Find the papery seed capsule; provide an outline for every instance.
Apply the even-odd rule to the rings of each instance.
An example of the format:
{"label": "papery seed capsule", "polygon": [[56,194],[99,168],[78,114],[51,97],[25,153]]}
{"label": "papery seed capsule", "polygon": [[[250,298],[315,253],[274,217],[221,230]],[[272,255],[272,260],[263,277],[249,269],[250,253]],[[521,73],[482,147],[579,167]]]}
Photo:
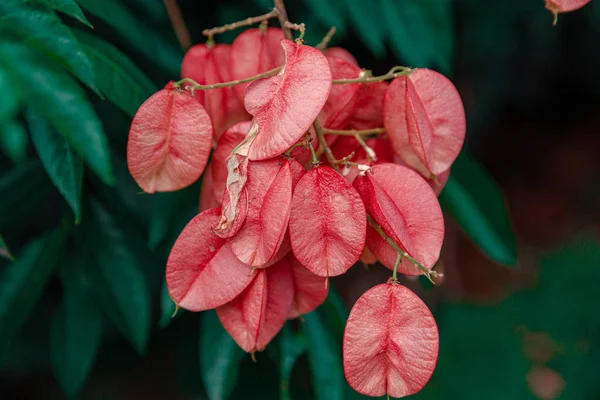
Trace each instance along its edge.
{"label": "papery seed capsule", "polygon": [[244,101],[246,109],[253,117],[258,126],[258,133],[250,147],[248,154],[249,160],[261,160],[271,158],[282,154],[305,135],[307,131],[317,117],[328,97],[331,86],[331,71],[328,61],[322,53],[313,47],[286,40],[282,40],[281,44],[286,56],[285,66],[278,75],[254,81],[246,88]]}
{"label": "papery seed capsule", "polygon": [[314,168],[305,173],[298,183],[294,191],[290,212],[289,229],[291,243],[293,252],[298,261],[316,275],[328,277],[343,274],[358,260],[364,246],[366,234],[366,216],[364,206],[357,192],[343,177],[330,167],[323,166]]}
{"label": "papery seed capsule", "polygon": [[248,352],[262,351],[281,329],[284,325],[292,303],[294,292],[290,264],[285,259],[269,268],[256,270],[251,284],[238,296],[233,300],[217,309],[217,314],[223,326],[241,348]]}
{"label": "papery seed capsule", "polygon": [[361,296],[351,310],[344,333],[343,346],[343,363],[345,376],[350,386],[360,393],[370,396],[381,396],[385,394],[394,397],[404,397],[420,391],[429,380],[436,365],[439,347],[438,329],[434,319],[426,305],[409,289],[399,284],[389,283],[378,285],[370,289]]}
{"label": "papery seed capsule", "polygon": [[[429,268],[433,267],[439,257],[444,235],[444,224],[443,217],[439,203],[435,194],[426,181],[416,172],[406,167],[389,163],[375,165],[363,176],[358,176],[353,183],[364,202],[367,212],[391,239],[412,257]],[[377,237],[370,228],[367,237],[367,245],[382,263],[391,269],[395,261],[395,251],[390,265],[389,255],[384,258],[381,251],[391,247],[382,239],[370,240]],[[420,272],[407,260],[403,258],[399,271],[403,273],[416,275]]]}
{"label": "papery seed capsule", "polygon": [[395,151],[407,165],[426,176],[439,174],[449,169],[461,150],[464,140],[466,128],[464,109],[460,96],[451,81],[437,72],[426,69],[418,69],[408,75],[395,78],[387,89],[383,104],[384,126]]}
{"label": "papery seed capsule", "polygon": [[224,239],[218,237],[212,233],[212,229],[220,217],[220,211],[217,207],[200,213],[187,224],[172,248],[167,262],[166,279],[169,295],[178,306],[191,311],[202,311],[218,307],[230,301],[242,292],[251,281],[250,273],[251,269],[237,259]]}
{"label": "papery seed capsule", "polygon": [[129,171],[138,185],[147,193],[175,191],[191,185],[198,179],[204,170],[210,153],[212,138],[212,127],[210,119],[204,108],[189,92],[174,89],[171,81],[165,88],[154,94],[142,104],[133,119],[129,133],[127,149],[127,159]]}

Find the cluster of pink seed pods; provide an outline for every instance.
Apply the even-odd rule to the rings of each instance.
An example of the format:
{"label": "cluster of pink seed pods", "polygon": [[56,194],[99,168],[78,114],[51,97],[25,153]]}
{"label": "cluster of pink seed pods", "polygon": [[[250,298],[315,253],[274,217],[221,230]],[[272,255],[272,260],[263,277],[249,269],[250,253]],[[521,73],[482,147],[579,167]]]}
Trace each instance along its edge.
{"label": "cluster of pink seed pods", "polygon": [[176,191],[193,183],[203,174],[199,213],[182,231],[171,251],[165,274],[170,296],[179,307],[192,311],[215,309],[222,324],[240,347],[249,352],[262,351],[288,320],[316,309],[328,295],[328,279],[344,273],[360,260],[369,263],[379,262],[394,271],[392,279],[369,290],[357,301],[349,316],[343,342],[343,361],[346,378],[354,389],[365,395],[402,397],[419,391],[429,379],[437,362],[438,330],[429,309],[413,292],[398,283],[396,274],[431,276],[442,245],[445,227],[437,197],[462,146],[465,133],[465,118],[461,100],[450,80],[432,70],[397,67],[379,78],[360,68],[353,56],[340,47],[323,50],[284,38],[280,28],[250,28],[239,35],[232,45],[213,44],[193,46],[184,57],[181,82],[170,82],[141,106],[131,125],[127,154],[130,173],[145,192]]}

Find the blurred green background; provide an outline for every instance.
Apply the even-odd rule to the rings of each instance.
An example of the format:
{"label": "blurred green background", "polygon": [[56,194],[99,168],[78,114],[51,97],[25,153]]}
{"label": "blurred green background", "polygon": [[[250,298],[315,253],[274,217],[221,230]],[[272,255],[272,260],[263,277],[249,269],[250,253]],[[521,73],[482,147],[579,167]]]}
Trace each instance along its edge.
{"label": "blurred green background", "polygon": [[[125,153],[129,123],[139,104],[169,80],[178,78],[182,53],[162,0],[0,0],[0,399],[278,399],[360,399],[345,383],[341,366],[341,337],[347,310],[368,287],[386,280],[390,272],[382,267],[354,266],[347,275],[333,280],[334,289],[321,309],[289,324],[254,364],[222,330],[214,313],[180,313],[172,320],[173,305],[164,289],[163,276],[169,249],[184,225],[197,211],[200,182],[177,193],[143,195],[127,173]],[[434,288],[424,280],[402,279],[432,308],[440,329],[440,354],[437,368],[427,387],[415,399],[600,399],[600,292],[597,287],[600,276],[600,158],[600,5],[596,0],[577,12],[560,16],[555,28],[542,0],[483,1],[479,0],[287,0],[289,19],[307,24],[306,42],[316,45],[333,24],[338,30],[331,44],[348,48],[363,66],[379,74],[398,64],[436,69],[453,79],[464,101],[468,125],[466,146],[440,199],[446,215],[447,233],[439,269],[444,279]],[[202,29],[265,13],[273,4],[268,0],[178,1],[194,44],[203,42]],[[239,31],[216,38],[229,44]]]}

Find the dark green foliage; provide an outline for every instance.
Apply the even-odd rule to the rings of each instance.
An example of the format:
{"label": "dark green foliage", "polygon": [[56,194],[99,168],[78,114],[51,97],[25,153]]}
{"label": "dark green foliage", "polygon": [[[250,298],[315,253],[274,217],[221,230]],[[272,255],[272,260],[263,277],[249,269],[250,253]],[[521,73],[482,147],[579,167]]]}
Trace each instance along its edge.
{"label": "dark green foliage", "polygon": [[[161,0],[0,0],[0,337],[0,358],[6,371],[52,371],[67,398],[120,398],[112,386],[100,395],[87,393],[90,377],[121,382],[124,387],[144,373],[140,380],[149,387],[169,385],[167,399],[182,391],[191,398],[226,399],[230,398],[335,399],[365,398],[350,389],[343,376],[341,345],[348,310],[333,287],[324,305],[300,321],[291,321],[255,364],[223,329],[213,311],[198,315],[181,311],[172,319],[175,307],[163,282],[168,251],[187,222],[197,213],[200,182],[176,193],[142,194],[129,175],[125,159],[128,127],[140,103],[170,80],[177,80],[183,51],[179,49]],[[523,354],[519,327],[549,333],[565,350],[547,363],[569,382],[563,395],[577,399],[600,397],[594,372],[600,353],[594,341],[598,333],[595,267],[600,263],[597,240],[586,237],[542,261],[539,288],[521,291],[495,307],[442,303],[436,311],[441,340],[440,359],[430,385],[414,398],[434,399],[531,398],[525,376],[533,364]],[[516,86],[507,60],[525,55],[511,51],[520,44],[514,25],[532,26],[528,44],[548,68],[560,68],[552,55],[559,39],[539,32],[551,21],[541,5],[532,6],[518,1],[497,3],[441,0],[287,0],[288,12],[294,21],[307,23],[306,41],[314,46],[333,24],[338,29],[331,45],[343,45],[355,50],[362,67],[383,71],[396,64],[433,68],[452,76],[458,51],[463,51],[476,100],[467,106],[469,140],[477,143],[482,125]],[[464,151],[455,164],[450,179],[439,201],[489,259],[511,267],[517,264],[517,246],[503,194],[483,168]],[[201,29],[269,11],[271,0],[219,2],[179,1],[195,43],[202,42]],[[524,104],[539,88],[524,85],[510,104]],[[592,54],[598,42],[588,38],[581,53]],[[220,42],[231,42],[239,31],[216,38]],[[583,63],[590,76],[598,72],[594,63]],[[597,23],[599,6],[587,11]],[[35,330],[34,340],[21,332]]]}

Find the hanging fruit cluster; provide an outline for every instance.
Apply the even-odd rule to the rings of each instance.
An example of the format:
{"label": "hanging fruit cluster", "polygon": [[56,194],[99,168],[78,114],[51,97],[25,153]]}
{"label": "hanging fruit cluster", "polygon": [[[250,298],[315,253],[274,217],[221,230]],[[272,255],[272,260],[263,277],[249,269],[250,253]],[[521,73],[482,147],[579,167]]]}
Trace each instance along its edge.
{"label": "hanging fruit cluster", "polygon": [[[148,193],[180,190],[203,176],[199,214],[188,223],[171,250],[165,275],[171,299],[180,307],[192,311],[215,309],[221,322],[240,347],[251,353],[264,350],[287,321],[314,310],[328,297],[328,278],[343,274],[360,259],[369,264],[378,261],[393,271],[390,280],[367,291],[355,304],[348,319],[343,342],[343,362],[347,380],[354,389],[366,395],[402,397],[419,391],[429,380],[438,358],[438,331],[429,309],[413,292],[398,283],[397,274],[436,276],[432,268],[438,260],[444,235],[444,223],[437,197],[464,142],[465,116],[459,93],[447,78],[431,70],[396,67],[380,77],[360,68],[352,55],[342,48],[314,47],[284,38],[284,31],[264,25],[242,32],[231,45],[215,44],[210,33],[208,43],[192,47],[183,59],[181,81],[171,82],[141,105],[132,123],[127,151],[129,170],[140,187]],[[303,26],[285,22],[284,28],[297,28],[303,33]],[[274,9],[265,18],[279,15]]]}

